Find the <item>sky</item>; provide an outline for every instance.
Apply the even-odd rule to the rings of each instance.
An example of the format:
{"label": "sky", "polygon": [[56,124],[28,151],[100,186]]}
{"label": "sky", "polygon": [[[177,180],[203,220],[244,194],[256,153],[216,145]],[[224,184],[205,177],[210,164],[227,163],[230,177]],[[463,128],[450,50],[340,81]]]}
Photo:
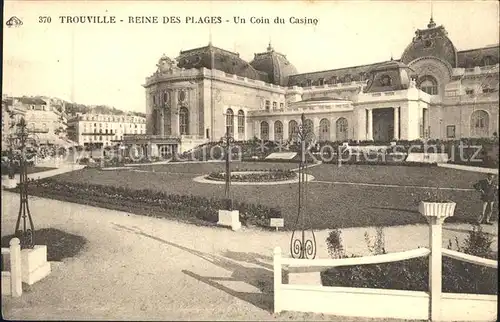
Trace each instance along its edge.
{"label": "sky", "polygon": [[[247,61],[252,61],[254,53],[264,52],[270,41],[275,50],[286,55],[289,61],[302,73],[373,63],[389,60],[391,55],[397,60],[412,39],[416,29],[425,29],[432,14],[436,23],[445,27],[457,50],[471,49],[499,43],[499,6],[497,1],[342,1],[145,1],[6,1],[4,3],[4,22],[14,15],[24,23],[18,27],[3,27],[3,93],[11,95],[47,95],[85,104],[102,104],[128,111],[145,112],[145,78],[156,71],[156,63],[163,53],[174,59],[183,50],[206,46],[211,36],[214,46],[237,52]],[[116,16],[116,24],[61,23],[60,16],[89,16]],[[185,23],[186,17],[200,17],[221,16],[222,24],[203,24]],[[278,16],[286,20],[286,24],[250,24],[250,17],[264,17],[272,20]],[[127,23],[130,16],[157,16],[160,21],[156,24]],[[318,24],[290,24],[290,17],[318,19]],[[161,23],[164,17],[179,16],[182,23]],[[243,24],[234,24],[233,17],[244,17],[247,21]]]}

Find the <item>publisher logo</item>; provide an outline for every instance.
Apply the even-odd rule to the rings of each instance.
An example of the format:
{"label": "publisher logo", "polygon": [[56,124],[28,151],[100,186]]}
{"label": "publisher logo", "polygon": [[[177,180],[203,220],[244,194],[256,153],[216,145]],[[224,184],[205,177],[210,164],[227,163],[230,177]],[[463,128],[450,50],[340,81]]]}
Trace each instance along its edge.
{"label": "publisher logo", "polygon": [[7,20],[6,25],[9,27],[18,27],[22,25],[23,25],[23,23],[18,17],[14,16]]}

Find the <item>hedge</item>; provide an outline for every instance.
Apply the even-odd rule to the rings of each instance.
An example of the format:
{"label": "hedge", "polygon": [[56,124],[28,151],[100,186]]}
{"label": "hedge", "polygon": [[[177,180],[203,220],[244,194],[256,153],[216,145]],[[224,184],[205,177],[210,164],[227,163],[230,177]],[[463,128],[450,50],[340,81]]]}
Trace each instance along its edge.
{"label": "hedge", "polygon": [[[164,192],[146,189],[138,190],[121,187],[80,183],[60,182],[50,178],[40,179],[29,183],[29,191],[31,195],[84,204],[110,209],[132,212],[141,215],[169,218],[175,218],[191,222],[217,223],[218,219],[218,211],[227,207],[228,201],[224,199],[208,198],[199,196],[168,194]],[[251,204],[233,201],[233,209],[240,211],[240,220],[245,226],[255,225],[263,227],[269,227],[269,218],[282,218],[281,210],[257,204]],[[18,187],[10,191],[19,192]]]}

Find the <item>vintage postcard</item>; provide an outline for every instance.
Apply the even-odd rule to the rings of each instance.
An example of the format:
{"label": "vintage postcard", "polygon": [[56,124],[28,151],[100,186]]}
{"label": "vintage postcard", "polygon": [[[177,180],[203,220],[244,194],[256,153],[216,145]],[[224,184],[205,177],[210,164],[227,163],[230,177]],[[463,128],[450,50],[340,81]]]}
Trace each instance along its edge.
{"label": "vintage postcard", "polygon": [[11,320],[123,320],[462,321],[496,321],[498,301],[499,2],[493,1],[66,1],[5,1],[3,8],[1,283],[3,319]]}

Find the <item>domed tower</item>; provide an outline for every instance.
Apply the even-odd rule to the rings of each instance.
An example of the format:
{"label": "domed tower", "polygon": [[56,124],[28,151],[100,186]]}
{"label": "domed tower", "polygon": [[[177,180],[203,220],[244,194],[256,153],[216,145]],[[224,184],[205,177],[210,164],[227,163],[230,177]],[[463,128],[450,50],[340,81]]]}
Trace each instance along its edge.
{"label": "domed tower", "polygon": [[277,85],[286,86],[288,85],[288,79],[290,75],[298,74],[296,68],[287,60],[286,56],[274,50],[270,42],[266,52],[262,53],[258,53],[254,54],[254,59],[249,63],[253,68],[259,71],[264,72],[268,75],[269,82]]}
{"label": "domed tower", "polygon": [[376,65],[372,69],[368,71],[369,78],[365,92],[377,92],[394,91],[406,89],[410,88],[410,83],[416,76],[413,70],[405,64],[391,59],[390,61]]}
{"label": "domed tower", "polygon": [[456,49],[452,42],[448,37],[444,25],[437,26],[431,16],[427,29],[416,30],[415,35],[412,41],[406,48],[401,58],[401,62],[406,64],[414,70],[418,76],[416,83],[417,87],[431,95],[441,95],[444,91],[446,84],[450,82],[453,74],[453,68],[456,68],[458,64],[458,54]]}
{"label": "domed tower", "polygon": [[439,59],[449,64],[451,68],[457,68],[457,51],[451,40],[448,38],[448,34],[443,25],[437,26],[432,17],[431,17],[426,29],[416,29],[415,36],[412,41],[405,50],[401,58],[401,62],[408,64],[419,58],[429,56]]}

